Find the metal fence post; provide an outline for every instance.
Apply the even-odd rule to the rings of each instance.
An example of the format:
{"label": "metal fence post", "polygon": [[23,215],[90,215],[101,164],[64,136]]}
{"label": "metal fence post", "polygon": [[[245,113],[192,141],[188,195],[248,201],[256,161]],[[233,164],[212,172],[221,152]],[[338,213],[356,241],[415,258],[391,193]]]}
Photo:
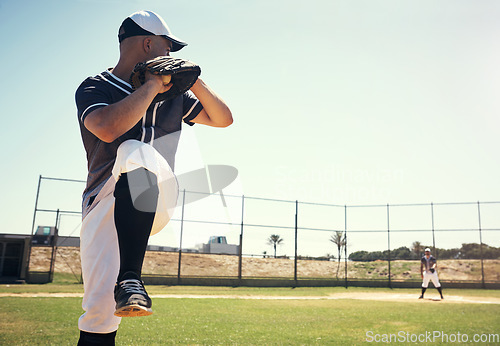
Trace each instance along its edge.
{"label": "metal fence post", "polygon": [[388,243],[388,284],[390,288],[392,288],[391,279],[391,259],[390,240],[390,227],[389,208],[389,204],[387,204],[387,217]]}
{"label": "metal fence post", "polygon": [[39,174],[39,178],[37,190],[35,204],[34,212],[32,224],[32,228],[31,235],[35,234],[34,233],[35,221],[36,217],[37,209],[38,202],[40,189],[41,185],[42,176],[40,175]]}
{"label": "metal fence post", "polygon": [[178,273],[177,278],[178,284],[180,283],[181,279],[181,265],[182,249],[183,229],[184,217],[185,197],[186,190],[184,188],[183,192],[183,196],[182,209],[181,218],[180,237],[179,249],[178,266]]}
{"label": "metal fence post", "polygon": [[344,205],[344,239],[345,263],[345,287],[347,290],[348,286],[348,271],[347,252],[347,207],[348,206]]}
{"label": "metal fence post", "polygon": [[480,243],[480,247],[481,267],[482,287],[483,288],[485,288],[484,266],[483,259],[484,258],[483,253],[482,231],[481,220],[480,206],[480,202],[478,200],[477,204],[478,212],[478,223],[479,229],[478,227],[479,233]]}
{"label": "metal fence post", "polygon": [[436,250],[435,237],[435,233],[434,216],[434,211],[433,204],[431,201],[431,212],[432,230],[433,248],[433,253],[434,253],[437,258],[438,256],[438,254]]}
{"label": "metal fence post", "polygon": [[297,282],[297,266],[298,244],[298,200],[296,200],[295,217],[295,248],[294,267],[294,278],[296,284]]}
{"label": "metal fence post", "polygon": [[29,245],[28,257],[26,267],[26,277],[29,282],[29,271],[32,248],[33,237],[35,230],[35,226],[36,216],[38,208],[37,209],[38,204],[40,189],[41,185],[42,175],[39,175],[38,185],[37,190],[35,202],[34,212],[33,217],[32,224],[31,237]]}
{"label": "metal fence post", "polygon": [[239,246],[239,250],[238,269],[238,279],[241,280],[242,278],[242,251],[243,241],[244,221],[244,204],[245,198],[243,194],[242,196],[242,205],[241,222],[240,239]]}
{"label": "metal fence post", "polygon": [[58,226],[60,219],[60,211],[58,208],[56,212],[55,230],[54,234],[52,238],[52,245],[51,243],[52,249],[49,273],[49,282],[53,282],[54,271],[55,265],[55,257],[57,249],[58,233]]}

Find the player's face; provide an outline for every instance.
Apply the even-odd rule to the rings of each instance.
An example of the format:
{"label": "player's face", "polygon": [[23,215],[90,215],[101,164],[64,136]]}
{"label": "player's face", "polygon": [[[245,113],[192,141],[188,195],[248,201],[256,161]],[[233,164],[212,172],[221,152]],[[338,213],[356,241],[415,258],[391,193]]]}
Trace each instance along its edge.
{"label": "player's face", "polygon": [[430,252],[428,251],[426,251],[425,254],[426,257],[429,257],[430,256]]}
{"label": "player's face", "polygon": [[160,36],[154,36],[152,39],[152,49],[150,52],[150,58],[155,58],[159,56],[169,56],[172,48],[172,42]]}

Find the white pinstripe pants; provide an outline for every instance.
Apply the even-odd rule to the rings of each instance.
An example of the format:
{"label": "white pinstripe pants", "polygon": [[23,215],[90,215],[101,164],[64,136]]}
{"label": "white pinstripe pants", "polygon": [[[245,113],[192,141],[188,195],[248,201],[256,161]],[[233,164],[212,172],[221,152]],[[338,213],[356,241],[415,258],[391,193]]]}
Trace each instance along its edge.
{"label": "white pinstripe pants", "polygon": [[430,280],[431,280],[436,288],[441,287],[441,285],[438,278],[437,271],[436,269],[433,274],[429,271],[424,271],[423,276],[424,274],[422,286],[423,288],[427,288]]}

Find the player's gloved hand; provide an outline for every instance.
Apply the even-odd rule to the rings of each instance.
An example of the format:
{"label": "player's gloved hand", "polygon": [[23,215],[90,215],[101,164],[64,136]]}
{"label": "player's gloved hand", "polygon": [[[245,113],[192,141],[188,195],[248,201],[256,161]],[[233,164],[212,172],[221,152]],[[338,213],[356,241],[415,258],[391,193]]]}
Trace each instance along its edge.
{"label": "player's gloved hand", "polygon": [[158,56],[160,57],[136,64],[130,77],[130,83],[133,89],[137,89],[146,82],[146,77],[147,73],[160,76],[165,84],[172,83],[171,87],[168,91],[157,94],[153,102],[167,101],[183,94],[191,88],[198,78],[201,73],[201,68],[197,65],[190,61],[178,58],[173,58],[169,56]]}
{"label": "player's gloved hand", "polygon": [[168,91],[173,85],[173,83],[171,83],[165,84],[163,80],[162,76],[153,74],[151,72],[147,71],[146,70],[145,77],[145,83],[155,83],[155,85],[158,89],[158,90],[157,94],[164,93]]}
{"label": "player's gloved hand", "polygon": [[430,268],[430,272],[433,273],[435,272],[435,269],[434,268]]}

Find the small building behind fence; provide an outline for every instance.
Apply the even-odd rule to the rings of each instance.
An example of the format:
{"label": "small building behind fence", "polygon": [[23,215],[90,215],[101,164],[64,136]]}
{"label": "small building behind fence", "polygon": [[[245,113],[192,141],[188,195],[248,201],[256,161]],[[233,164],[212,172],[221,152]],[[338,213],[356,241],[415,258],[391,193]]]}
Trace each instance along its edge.
{"label": "small building behind fence", "polygon": [[225,236],[210,236],[208,243],[204,244],[199,244],[195,247],[202,253],[213,254],[220,254],[239,255],[239,245],[232,244],[228,244]]}

